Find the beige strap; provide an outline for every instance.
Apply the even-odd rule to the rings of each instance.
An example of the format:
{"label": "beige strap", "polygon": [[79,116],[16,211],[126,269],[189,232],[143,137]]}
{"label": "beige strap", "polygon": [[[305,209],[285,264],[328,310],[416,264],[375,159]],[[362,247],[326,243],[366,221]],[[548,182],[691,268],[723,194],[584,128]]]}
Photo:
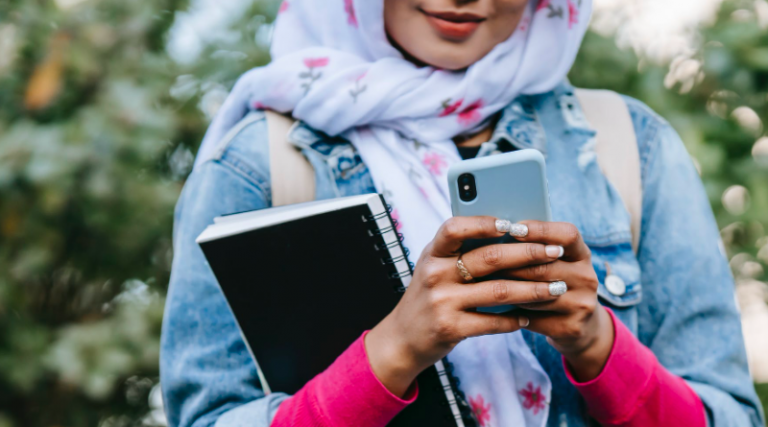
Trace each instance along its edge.
{"label": "beige strap", "polygon": [[290,131],[295,121],[288,117],[271,111],[266,111],[269,141],[272,200],[273,207],[306,202],[315,200],[315,175],[313,167],[299,150],[288,139]]}
{"label": "beige strap", "polygon": [[604,90],[590,90],[578,89],[576,93],[587,120],[597,132],[596,141],[596,150],[598,163],[603,173],[620,195],[630,216],[631,221],[632,243],[633,250],[637,252],[639,242],[642,217],[642,197],[641,165],[636,136],[633,123],[626,103],[619,95],[613,92]]}

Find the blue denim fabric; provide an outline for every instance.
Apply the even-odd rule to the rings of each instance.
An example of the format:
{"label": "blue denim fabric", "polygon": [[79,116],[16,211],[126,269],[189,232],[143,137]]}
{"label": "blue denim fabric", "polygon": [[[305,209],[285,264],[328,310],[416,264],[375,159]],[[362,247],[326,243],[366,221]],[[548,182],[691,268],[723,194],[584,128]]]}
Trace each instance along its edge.
{"label": "blue denim fabric", "polygon": [[[626,97],[638,139],[644,192],[642,234],[638,256],[632,252],[629,216],[616,190],[609,184],[596,163],[594,136],[567,82],[552,92],[535,96],[522,96],[505,109],[491,140],[482,147],[479,156],[494,155],[507,144],[517,148],[534,148],[546,153],[553,219],[577,224],[593,254],[593,264],[600,281],[599,296],[673,374],[683,377],[700,396],[707,408],[710,426],[763,426],[761,410],[748,371],[731,273],[720,248],[719,233],[699,178],[679,137],[670,125],[638,101]],[[268,427],[285,394],[266,395],[260,390],[256,368],[242,340],[233,317],[206,260],[194,240],[217,215],[269,207],[271,202],[266,122],[261,118],[218,147],[214,155],[191,174],[177,206],[174,236],[175,256],[163,327],[161,362],[161,379],[170,426]],[[376,192],[368,169],[350,144],[300,125],[290,135],[316,169],[318,199]],[[597,425],[587,414],[583,401],[564,375],[561,358],[542,336],[525,331],[525,338],[554,384],[548,427]],[[626,282],[627,292],[620,296],[609,293],[604,284],[608,269]]]}

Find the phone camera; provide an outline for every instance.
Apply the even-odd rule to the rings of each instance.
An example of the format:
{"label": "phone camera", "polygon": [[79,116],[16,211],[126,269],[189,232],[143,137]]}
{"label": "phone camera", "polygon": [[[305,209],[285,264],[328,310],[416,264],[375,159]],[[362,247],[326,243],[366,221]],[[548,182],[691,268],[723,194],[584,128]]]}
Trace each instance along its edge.
{"label": "phone camera", "polygon": [[458,180],[459,196],[462,201],[469,202],[475,200],[477,196],[477,191],[476,187],[475,178],[472,174],[466,173],[459,176]]}

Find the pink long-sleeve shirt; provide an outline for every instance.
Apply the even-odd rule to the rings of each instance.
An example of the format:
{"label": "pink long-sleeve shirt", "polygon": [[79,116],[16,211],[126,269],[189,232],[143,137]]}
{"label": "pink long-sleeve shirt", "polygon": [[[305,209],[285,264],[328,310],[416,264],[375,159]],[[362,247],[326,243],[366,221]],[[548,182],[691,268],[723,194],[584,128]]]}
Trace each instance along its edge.
{"label": "pink long-sleeve shirt", "polygon": [[[685,381],[666,370],[649,350],[609,311],[615,330],[614,344],[605,366],[599,376],[589,382],[579,383],[574,379],[564,359],[563,363],[567,376],[584,398],[591,415],[603,426],[641,427],[650,426],[706,427],[705,409],[701,400]],[[272,423],[272,427],[335,427],[358,426],[383,427],[419,395],[416,383],[402,399],[394,395],[380,382],[373,372],[366,353],[363,334],[325,371],[306,384],[301,390],[281,404]]]}

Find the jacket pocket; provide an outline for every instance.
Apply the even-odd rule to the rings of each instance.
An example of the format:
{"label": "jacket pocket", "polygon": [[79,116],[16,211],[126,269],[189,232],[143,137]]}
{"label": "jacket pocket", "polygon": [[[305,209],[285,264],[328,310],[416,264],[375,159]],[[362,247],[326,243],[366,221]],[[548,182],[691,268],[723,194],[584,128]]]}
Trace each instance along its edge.
{"label": "jacket pocket", "polygon": [[592,262],[599,281],[598,296],[602,303],[613,308],[621,309],[635,306],[641,302],[642,298],[641,272],[640,267],[629,240],[623,237],[614,239],[605,238],[585,240],[592,253]]}

